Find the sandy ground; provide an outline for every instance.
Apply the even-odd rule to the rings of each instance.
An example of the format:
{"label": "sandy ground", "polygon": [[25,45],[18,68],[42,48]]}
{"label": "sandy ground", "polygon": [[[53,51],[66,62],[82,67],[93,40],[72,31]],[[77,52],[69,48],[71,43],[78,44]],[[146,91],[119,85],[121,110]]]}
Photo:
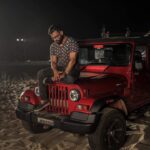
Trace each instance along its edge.
{"label": "sandy ground", "polygon": [[[88,144],[87,137],[85,136],[80,136],[76,135],[56,129],[52,129],[51,131],[44,133],[35,135],[30,133],[23,128],[20,120],[17,119],[14,112],[14,108],[21,92],[27,85],[30,85],[36,81],[32,80],[10,80],[5,78],[7,77],[2,77],[0,83],[0,150],[88,150],[90,149]],[[129,128],[127,132],[127,140],[125,144],[121,149],[122,150],[149,150],[150,148],[150,112],[148,109],[144,116],[140,118],[133,122],[127,122],[127,125]]]}

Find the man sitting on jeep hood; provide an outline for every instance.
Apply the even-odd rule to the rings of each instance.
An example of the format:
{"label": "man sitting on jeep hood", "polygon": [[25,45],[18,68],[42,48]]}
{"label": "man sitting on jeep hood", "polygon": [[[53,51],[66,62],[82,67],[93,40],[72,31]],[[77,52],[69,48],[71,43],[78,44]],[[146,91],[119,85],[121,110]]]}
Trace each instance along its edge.
{"label": "man sitting on jeep hood", "polygon": [[38,75],[39,87],[40,95],[43,103],[45,103],[48,98],[47,92],[47,88],[45,84],[45,80],[48,79],[49,82],[58,81],[60,81],[68,84],[73,83],[78,79],[80,73],[79,66],[77,59],[78,55],[79,47],[76,41],[71,37],[64,35],[63,31],[60,27],[55,25],[51,25],[48,30],[48,33],[53,41],[53,42],[50,47],[50,53],[51,67],[46,68],[39,71],[37,77]]}

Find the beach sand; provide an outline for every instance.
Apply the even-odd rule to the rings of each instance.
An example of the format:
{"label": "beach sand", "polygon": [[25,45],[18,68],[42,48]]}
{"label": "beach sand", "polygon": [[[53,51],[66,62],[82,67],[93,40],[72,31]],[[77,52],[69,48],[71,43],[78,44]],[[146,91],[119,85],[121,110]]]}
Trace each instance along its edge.
{"label": "beach sand", "polygon": [[[58,129],[53,129],[47,132],[39,134],[32,134],[25,130],[22,125],[20,120],[16,118],[15,113],[15,107],[20,94],[25,87],[33,85],[35,82],[33,79],[29,80],[5,80],[1,79],[0,86],[0,150],[90,150],[87,138],[87,135],[83,136],[70,133],[62,131]],[[141,117],[137,119],[133,122],[129,121],[127,123],[128,128],[127,135],[127,140],[125,144],[121,149],[122,150],[149,150],[150,148],[150,109],[148,109],[146,113]]]}

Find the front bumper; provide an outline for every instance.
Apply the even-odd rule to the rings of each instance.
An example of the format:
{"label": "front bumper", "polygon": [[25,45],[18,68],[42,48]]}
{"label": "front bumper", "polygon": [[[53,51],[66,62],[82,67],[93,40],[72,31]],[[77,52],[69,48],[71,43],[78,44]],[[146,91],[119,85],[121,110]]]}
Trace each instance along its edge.
{"label": "front bumper", "polygon": [[96,126],[99,116],[100,115],[94,114],[88,114],[76,112],[73,113],[69,116],[60,116],[54,117],[53,114],[48,113],[48,118],[42,117],[37,114],[36,114],[32,112],[24,112],[20,110],[16,110],[16,115],[19,119],[24,120],[31,123],[40,123],[49,125],[55,127],[53,128],[58,128],[62,130],[74,133],[85,134],[87,134],[93,132],[95,130]]}

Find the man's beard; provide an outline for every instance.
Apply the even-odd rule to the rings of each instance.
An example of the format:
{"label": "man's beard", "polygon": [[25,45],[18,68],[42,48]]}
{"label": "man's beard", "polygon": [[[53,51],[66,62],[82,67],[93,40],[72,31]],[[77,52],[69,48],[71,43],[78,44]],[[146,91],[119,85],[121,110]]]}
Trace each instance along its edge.
{"label": "man's beard", "polygon": [[56,43],[60,45],[62,42],[64,37],[65,36],[61,35],[60,39],[55,41]]}

